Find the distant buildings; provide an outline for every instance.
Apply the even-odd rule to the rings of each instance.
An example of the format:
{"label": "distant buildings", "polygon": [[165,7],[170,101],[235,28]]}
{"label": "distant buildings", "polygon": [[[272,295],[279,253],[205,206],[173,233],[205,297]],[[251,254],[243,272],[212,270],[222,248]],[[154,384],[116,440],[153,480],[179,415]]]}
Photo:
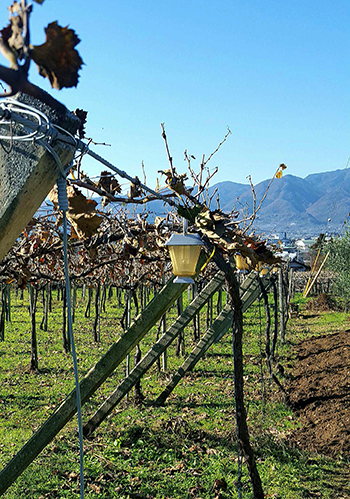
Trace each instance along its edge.
{"label": "distant buildings", "polygon": [[291,268],[301,270],[307,270],[311,260],[312,246],[316,241],[316,238],[300,239],[292,239],[288,237],[286,231],[281,234],[273,234],[268,238],[268,242],[280,251],[280,255],[282,259],[291,263]]}

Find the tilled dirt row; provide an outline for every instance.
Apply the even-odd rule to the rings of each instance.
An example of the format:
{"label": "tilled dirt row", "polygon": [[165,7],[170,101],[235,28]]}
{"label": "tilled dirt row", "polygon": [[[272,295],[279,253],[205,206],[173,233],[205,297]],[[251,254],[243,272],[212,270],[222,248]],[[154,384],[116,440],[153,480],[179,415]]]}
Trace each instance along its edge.
{"label": "tilled dirt row", "polygon": [[287,386],[290,404],[299,417],[301,427],[291,435],[291,443],[300,448],[335,458],[339,457],[350,458],[350,330],[325,336],[311,338],[299,344],[296,348],[296,363]]}

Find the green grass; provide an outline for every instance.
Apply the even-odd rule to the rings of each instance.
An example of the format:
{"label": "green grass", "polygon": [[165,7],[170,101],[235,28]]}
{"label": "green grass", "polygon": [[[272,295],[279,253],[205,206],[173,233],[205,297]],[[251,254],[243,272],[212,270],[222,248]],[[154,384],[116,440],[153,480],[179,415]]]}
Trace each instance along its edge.
{"label": "green grass", "polygon": [[[173,499],[196,498],[237,498],[237,481],[239,466],[236,447],[231,337],[228,333],[219,343],[213,345],[207,354],[176,388],[163,408],[155,408],[151,405],[166,384],[168,377],[184,360],[175,356],[175,344],[168,350],[168,374],[159,373],[154,365],[142,381],[144,404],[136,407],[132,394],[119,405],[89,440],[84,440],[86,498],[166,498]],[[245,389],[249,428],[266,497],[289,499],[320,497],[327,499],[350,496],[345,477],[349,463],[343,460],[336,461],[290,448],[287,437],[299,423],[285,403],[283,397],[270,382],[261,353],[264,348],[264,309],[256,303],[245,316],[244,354],[245,358]],[[0,465],[4,466],[74,387],[72,358],[62,351],[61,327],[62,323],[61,303],[54,298],[47,333],[38,329],[39,373],[29,373],[30,349],[30,328],[27,293],[22,301],[12,296],[12,322],[6,324],[5,341],[0,344]],[[4,495],[4,499],[79,498],[79,470],[77,424],[75,418],[57,436],[8,490]],[[79,363],[80,376],[84,375],[122,334],[119,322],[122,312],[114,297],[101,317],[101,343],[95,344],[92,337],[93,307],[90,318],[84,318],[85,306],[79,290],[76,320],[74,326]],[[316,332],[323,334],[347,327],[346,315],[321,313],[307,319],[301,317],[289,322],[286,346],[278,345],[279,362],[292,356],[294,344]],[[83,408],[84,423],[125,375],[125,361]],[[246,466],[242,465],[242,490],[244,498],[253,498]],[[140,344],[143,355],[155,340],[156,326]],[[193,346],[192,330],[190,326],[185,330],[187,354]],[[205,307],[201,320],[201,333],[205,331]],[[42,311],[38,302],[37,324],[40,324]],[[228,487],[219,488],[217,482],[224,478]],[[304,301],[300,306],[304,314]]]}

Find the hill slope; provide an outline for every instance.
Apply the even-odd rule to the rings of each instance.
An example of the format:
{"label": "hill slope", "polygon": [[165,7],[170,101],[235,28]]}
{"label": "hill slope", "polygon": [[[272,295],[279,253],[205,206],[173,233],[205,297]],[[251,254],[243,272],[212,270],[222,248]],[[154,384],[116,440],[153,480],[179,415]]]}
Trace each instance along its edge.
{"label": "hill slope", "polygon": [[[270,188],[257,217],[255,224],[257,230],[268,233],[273,232],[286,232],[291,236],[316,235],[322,232],[337,232],[341,230],[345,219],[350,211],[350,170],[346,169],[310,175],[303,179],[292,175],[284,175],[281,180],[275,179]],[[245,210],[251,213],[253,208],[253,196],[249,185],[228,181],[216,184],[211,188],[210,193],[217,187],[220,198],[220,206],[225,211],[230,211],[235,208],[241,211]],[[256,206],[258,206],[271,180],[266,180],[254,186],[256,197]]]}

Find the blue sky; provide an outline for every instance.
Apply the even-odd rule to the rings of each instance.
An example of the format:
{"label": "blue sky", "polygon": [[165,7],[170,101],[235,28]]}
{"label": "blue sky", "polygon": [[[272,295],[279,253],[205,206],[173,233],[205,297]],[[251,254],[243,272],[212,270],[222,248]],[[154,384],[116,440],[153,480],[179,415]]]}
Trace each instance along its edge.
{"label": "blue sky", "polygon": [[[51,90],[52,94],[72,109],[79,107],[88,111],[87,135],[97,142],[108,142],[112,147],[94,146],[95,150],[118,167],[142,178],[141,162],[144,161],[149,185],[154,188],[157,170],[169,167],[159,125],[164,121],[174,162],[179,173],[186,170],[183,153],[186,149],[197,158],[192,167],[197,168],[203,154],[208,156],[223,138],[229,125],[232,134],[211,163],[211,168],[220,168],[212,183],[229,180],[246,184],[246,176],[251,174],[254,184],[271,177],[280,163],[288,165],[287,173],[303,177],[313,173],[345,168],[350,151],[349,134],[350,101],[349,96],[350,68],[350,8],[347,0],[308,0],[288,2],[252,0],[243,1],[167,0],[159,1],[113,0],[97,1],[46,0],[43,5],[34,4],[32,19],[32,44],[42,44],[45,39],[43,28],[50,22],[55,20],[74,29],[81,39],[78,49],[85,63],[77,89]],[[82,167],[91,174],[97,174],[104,168],[89,158]],[[49,90],[49,84],[32,70],[31,80]],[[4,26],[7,19],[7,9],[3,9]]]}

